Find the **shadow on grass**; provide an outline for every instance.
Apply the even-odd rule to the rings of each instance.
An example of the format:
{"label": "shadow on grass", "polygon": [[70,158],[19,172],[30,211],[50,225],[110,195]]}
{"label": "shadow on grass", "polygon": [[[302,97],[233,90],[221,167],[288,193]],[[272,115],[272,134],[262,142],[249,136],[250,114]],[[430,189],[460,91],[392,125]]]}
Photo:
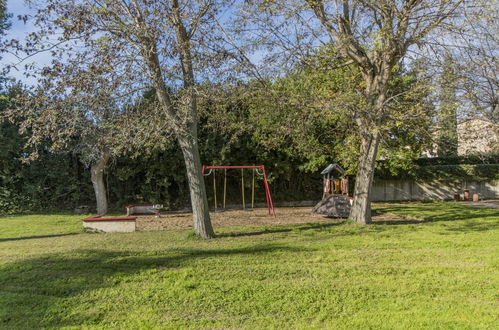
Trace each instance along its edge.
{"label": "shadow on grass", "polygon": [[403,220],[398,219],[396,220],[374,220],[373,223],[375,225],[401,225],[418,224],[430,222],[432,221],[426,220],[422,220],[406,219],[408,220],[402,219]]}
{"label": "shadow on grass", "polygon": [[234,232],[218,234],[216,235],[218,238],[229,237],[255,236],[277,233],[282,233],[296,231],[314,230],[321,229],[325,229],[337,226],[344,223],[344,221],[339,222],[331,223],[310,224],[302,225],[291,228],[287,227],[288,228],[278,228],[278,227],[256,231],[242,232]]}
{"label": "shadow on grass", "polygon": [[485,231],[499,228],[499,221],[492,220],[499,220],[499,211],[491,209],[480,209],[458,204],[454,205],[444,204],[428,204],[420,206],[410,206],[406,205],[397,207],[398,206],[382,207],[377,209],[377,214],[383,215],[389,213],[401,215],[408,218],[406,219],[382,220],[374,221],[374,225],[393,225],[416,224],[439,222],[448,222],[451,226],[447,226],[446,230],[455,231]]}
{"label": "shadow on grass", "polygon": [[171,269],[198,264],[199,259],[208,258],[225,258],[236,255],[242,255],[265,254],[279,251],[294,252],[304,251],[304,249],[295,248],[269,243],[246,248],[222,249],[179,249],[163,251],[159,254],[150,255],[139,252],[121,252],[98,250],[76,250],[70,255],[63,256],[56,254],[0,265],[0,297],[2,297],[0,307],[0,328],[26,328],[80,326],[99,323],[103,316],[103,310],[96,313],[89,313],[76,304],[89,303],[80,299],[88,291],[115,287],[121,279],[127,280],[126,277],[151,269]]}
{"label": "shadow on grass", "polygon": [[32,239],[36,239],[51,238],[67,236],[76,235],[81,234],[79,233],[63,233],[65,234],[60,234],[42,235],[38,235],[21,237],[9,238],[0,238],[0,242],[12,241],[27,240]]}

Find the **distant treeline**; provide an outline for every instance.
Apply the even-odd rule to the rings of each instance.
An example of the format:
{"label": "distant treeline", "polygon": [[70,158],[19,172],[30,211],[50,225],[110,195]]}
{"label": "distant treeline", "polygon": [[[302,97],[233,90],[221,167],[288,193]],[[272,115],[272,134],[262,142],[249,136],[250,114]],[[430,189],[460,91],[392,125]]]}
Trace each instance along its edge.
{"label": "distant treeline", "polygon": [[453,156],[429,158],[421,158],[413,160],[410,166],[402,169],[394,166],[390,162],[390,160],[378,161],[377,171],[375,173],[376,179],[410,179],[418,181],[443,180],[499,180],[499,154],[487,155]]}
{"label": "distant treeline", "polygon": [[[95,204],[95,198],[90,179],[90,169],[82,163],[77,153],[63,153],[41,152],[38,159],[28,164],[22,163],[20,159],[24,154],[23,139],[18,133],[15,125],[4,122],[0,125],[2,142],[0,153],[0,213],[37,212],[48,210],[68,210],[80,205],[89,205],[92,209]],[[111,209],[117,210],[130,203],[162,203],[168,209],[181,209],[189,206],[189,193],[183,162],[179,148],[173,144],[165,150],[152,152],[136,158],[120,157],[112,162],[105,175]],[[321,197],[321,178],[319,173],[307,173],[298,168],[305,161],[277,152],[265,152],[259,147],[251,143],[247,137],[240,137],[239,142],[228,151],[220,151],[224,147],[223,138],[202,130],[199,138],[206,142],[201,151],[202,162],[206,165],[247,165],[262,164],[266,166],[273,198],[278,201],[317,199]],[[227,204],[241,204],[241,170],[227,170]],[[245,170],[244,175],[246,204],[251,201],[252,170]],[[225,174],[223,170],[216,170],[217,199],[221,203],[223,196],[223,182]],[[264,194],[261,177],[255,174],[255,202],[264,202]],[[213,176],[208,176],[206,180],[209,203],[213,208]]]}
{"label": "distant treeline", "polygon": [[[76,153],[42,153],[39,159],[28,164],[24,164],[18,159],[23,155],[22,140],[13,125],[6,123],[1,124],[3,141],[1,153],[0,184],[0,213],[35,212],[62,210],[68,210],[80,205],[88,205],[92,208],[95,204],[94,192],[91,185],[89,169],[83,164]],[[185,208],[189,206],[189,195],[180,150],[173,144],[167,150],[154,152],[137,158],[121,157],[114,161],[106,173],[106,181],[111,209],[120,210],[128,203],[162,203],[169,210]],[[320,199],[322,194],[321,177],[317,172],[311,173],[299,168],[304,161],[278,152],[262,152],[261,148],[250,143],[244,143],[245,137],[240,138],[241,143],[229,152],[220,152],[223,147],[222,138],[213,136],[208,137],[206,131],[200,137],[211,142],[201,150],[204,164],[231,165],[242,164],[246,165],[261,164],[266,166],[269,173],[270,186],[274,200],[278,202]],[[451,157],[414,160],[411,169],[399,169],[386,165],[387,161],[379,161],[375,177],[380,179],[450,180],[457,179],[499,179],[499,155],[485,157]],[[227,204],[241,204],[241,170],[228,170],[227,175]],[[223,170],[216,170],[217,203],[221,203],[223,196],[223,183],[225,174]],[[244,170],[246,204],[251,201],[252,170]],[[263,202],[264,197],[261,179],[257,174],[255,189],[255,202]],[[210,208],[213,208],[213,175],[206,178]],[[223,153],[224,159],[214,157]]]}

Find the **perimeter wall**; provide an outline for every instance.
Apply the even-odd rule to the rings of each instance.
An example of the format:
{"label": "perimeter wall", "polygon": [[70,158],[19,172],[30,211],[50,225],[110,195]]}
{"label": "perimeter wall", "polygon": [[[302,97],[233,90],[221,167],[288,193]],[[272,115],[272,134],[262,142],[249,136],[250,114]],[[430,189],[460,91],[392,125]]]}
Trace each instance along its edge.
{"label": "perimeter wall", "polygon": [[477,181],[470,180],[452,181],[438,181],[420,182],[413,180],[374,180],[372,191],[372,201],[411,201],[450,200],[454,198],[454,194],[460,193],[462,198],[464,189],[469,189],[471,197],[474,193],[480,194],[480,197],[486,199],[499,199],[499,180]]}

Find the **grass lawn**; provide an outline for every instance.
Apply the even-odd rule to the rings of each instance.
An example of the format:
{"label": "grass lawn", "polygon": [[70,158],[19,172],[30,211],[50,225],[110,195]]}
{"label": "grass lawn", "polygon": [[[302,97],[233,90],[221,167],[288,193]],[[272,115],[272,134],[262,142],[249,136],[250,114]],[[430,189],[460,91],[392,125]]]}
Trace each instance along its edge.
{"label": "grass lawn", "polygon": [[499,328],[498,312],[499,308],[499,210],[474,208],[454,203],[424,203],[418,204],[382,204],[374,208],[381,212],[410,215],[428,221],[371,225],[363,227],[350,223],[269,227],[246,227],[216,228],[219,238],[208,241],[198,240],[187,230],[102,234],[84,233],[80,215],[39,215],[0,217],[0,328],[78,327],[113,328],[182,328],[190,327],[265,328]]}

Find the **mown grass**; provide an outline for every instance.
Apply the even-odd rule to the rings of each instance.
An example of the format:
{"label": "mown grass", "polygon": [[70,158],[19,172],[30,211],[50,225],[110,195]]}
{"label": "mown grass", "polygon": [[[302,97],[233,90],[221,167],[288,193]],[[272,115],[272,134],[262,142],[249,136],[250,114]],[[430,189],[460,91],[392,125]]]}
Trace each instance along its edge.
{"label": "mown grass", "polygon": [[242,328],[498,328],[499,247],[499,210],[471,208],[461,204],[443,203],[423,204],[392,204],[377,207],[378,212],[405,214],[422,218],[425,222],[380,224],[362,227],[350,223],[267,227],[218,228],[219,238],[209,241],[197,240],[186,230],[104,234],[84,233],[81,228],[80,216],[66,215],[41,215],[0,217],[0,328],[78,327],[113,328],[189,328],[209,327]]}

